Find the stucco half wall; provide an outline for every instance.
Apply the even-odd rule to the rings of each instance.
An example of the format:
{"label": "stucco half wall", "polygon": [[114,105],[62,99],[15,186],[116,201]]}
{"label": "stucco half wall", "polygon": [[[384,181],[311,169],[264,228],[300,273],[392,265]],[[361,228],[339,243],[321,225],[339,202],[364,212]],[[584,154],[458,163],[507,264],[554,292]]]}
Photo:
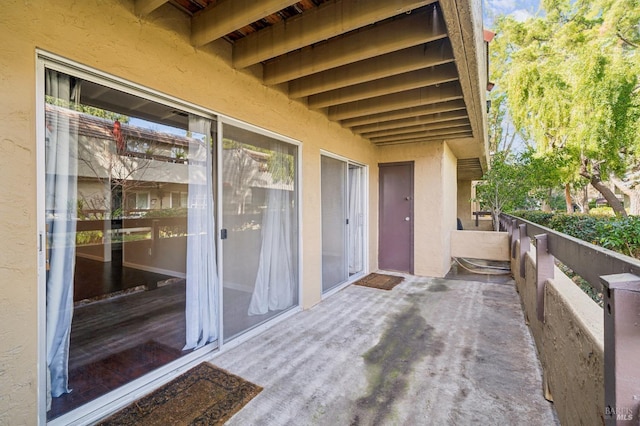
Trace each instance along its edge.
{"label": "stucco half wall", "polygon": [[465,230],[461,231],[456,230],[451,232],[451,256],[478,259],[501,261],[510,261],[509,244],[509,237],[506,232],[478,231]]}
{"label": "stucco half wall", "polygon": [[[530,247],[530,251],[525,254],[525,278],[521,277],[519,256],[512,260],[511,266],[521,300],[526,320],[534,338],[543,371],[544,392],[554,403],[561,424],[604,425],[604,317],[602,309],[559,269],[554,266],[554,278],[546,281],[544,296],[544,322],[540,322],[537,317],[536,272],[536,256],[535,247]],[[519,242],[516,246],[516,252],[519,252]]]}

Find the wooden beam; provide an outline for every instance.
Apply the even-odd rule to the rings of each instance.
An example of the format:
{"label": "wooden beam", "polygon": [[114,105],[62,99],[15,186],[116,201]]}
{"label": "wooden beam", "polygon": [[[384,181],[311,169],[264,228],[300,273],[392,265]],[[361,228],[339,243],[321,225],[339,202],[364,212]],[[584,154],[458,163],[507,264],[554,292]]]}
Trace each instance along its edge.
{"label": "wooden beam", "polygon": [[442,25],[431,25],[426,13],[406,15],[401,18],[365,28],[348,34],[342,37],[337,37],[309,48],[303,49],[266,63],[264,67],[263,79],[265,84],[272,85],[281,83],[330,69],[432,41],[441,39],[446,37],[446,28]]}
{"label": "wooden beam", "polygon": [[193,16],[191,24],[191,42],[194,46],[199,47],[211,42],[241,28],[279,11],[297,2],[294,0],[224,0],[213,4],[204,9]]}
{"label": "wooden beam", "polygon": [[455,64],[452,63],[444,65],[418,70],[372,81],[311,96],[307,99],[309,108],[316,109],[375,97],[422,87],[440,84],[456,80],[458,79],[457,70]]}
{"label": "wooden beam", "polygon": [[447,63],[454,61],[451,45],[446,38],[435,42],[424,44],[331,69],[294,80],[289,82],[289,97],[296,99],[369,81],[400,74],[407,72]]}
{"label": "wooden beam", "polygon": [[466,108],[465,104],[463,100],[455,100],[453,101],[442,102],[434,104],[430,104],[398,110],[348,119],[343,120],[341,123],[344,127],[350,127],[367,125],[408,118],[425,115],[441,113],[450,111],[463,110]]}
{"label": "wooden beam", "polygon": [[[380,146],[383,145],[393,145],[415,143],[420,143],[434,141],[438,141],[458,139],[465,138],[472,138],[472,131],[464,131],[462,132],[446,135],[445,135],[404,140],[398,140],[386,142],[380,142],[375,144]],[[373,141],[370,142],[375,143]]]}
{"label": "wooden beam", "polygon": [[426,131],[418,132],[407,134],[382,137],[369,138],[370,141],[374,143],[382,143],[395,141],[408,140],[413,140],[421,138],[427,138],[438,137],[465,132],[471,132],[471,128],[469,124],[465,124],[465,125],[452,128],[445,129],[434,131]]}
{"label": "wooden beam", "polygon": [[387,95],[376,98],[353,102],[330,107],[328,113],[329,119],[333,121],[342,120],[373,114],[397,110],[462,98],[462,92],[456,81],[439,85],[439,87],[433,86]]}
{"label": "wooden beam", "polygon": [[146,16],[164,4],[168,2],[168,0],[135,0],[135,12],[137,16],[144,17]]}
{"label": "wooden beam", "polygon": [[468,118],[466,117],[462,119],[415,126],[411,126],[386,130],[382,130],[368,133],[363,133],[360,135],[368,139],[372,138],[390,136],[429,131],[445,129],[462,126],[469,126],[470,124]]}
{"label": "wooden beam", "polygon": [[[394,1],[382,0],[334,0],[290,19],[283,21],[240,39],[234,44],[233,65],[237,68],[243,68],[287,53],[391,17],[405,13],[434,2],[434,0],[398,0]],[[261,0],[254,3],[262,3]]]}
{"label": "wooden beam", "polygon": [[440,113],[423,115],[415,115],[408,118],[386,121],[382,121],[372,124],[352,127],[351,130],[356,133],[360,134],[364,134],[379,131],[402,128],[426,124],[438,123],[467,118],[468,116],[464,108],[457,110]]}

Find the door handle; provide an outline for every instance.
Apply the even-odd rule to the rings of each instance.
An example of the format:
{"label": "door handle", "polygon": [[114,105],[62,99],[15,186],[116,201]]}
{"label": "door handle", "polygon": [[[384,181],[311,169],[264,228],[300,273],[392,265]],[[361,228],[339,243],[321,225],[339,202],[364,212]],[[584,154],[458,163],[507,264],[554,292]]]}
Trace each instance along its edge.
{"label": "door handle", "polygon": [[405,219],[404,220],[408,222],[409,220],[410,222],[410,217],[405,217]]}

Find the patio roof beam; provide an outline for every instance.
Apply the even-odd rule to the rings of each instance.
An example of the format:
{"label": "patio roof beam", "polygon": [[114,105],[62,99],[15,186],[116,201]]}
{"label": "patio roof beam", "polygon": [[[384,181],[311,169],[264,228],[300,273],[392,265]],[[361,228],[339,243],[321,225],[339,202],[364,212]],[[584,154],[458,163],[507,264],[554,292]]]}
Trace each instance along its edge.
{"label": "patio roof beam", "polygon": [[448,140],[464,138],[468,138],[472,137],[472,131],[462,131],[458,133],[454,133],[447,135],[440,135],[432,137],[427,137],[419,138],[404,140],[396,140],[385,142],[371,142],[378,146],[387,145],[394,145],[403,144],[418,143],[436,141]]}
{"label": "patio roof beam", "polygon": [[294,0],[263,0],[259,1],[251,0],[224,0],[213,4],[204,9],[193,16],[191,24],[191,42],[194,46],[199,47],[211,42],[241,28],[279,11],[297,2]]}
{"label": "patio roof beam", "polygon": [[431,104],[462,98],[462,92],[457,82],[450,82],[448,83],[440,84],[439,87],[431,86],[386,95],[371,99],[367,99],[348,103],[330,107],[328,113],[330,120],[335,121],[359,117],[371,114],[375,114]]}
{"label": "patio roof beam", "polygon": [[454,63],[442,65],[441,66],[431,67],[359,84],[351,87],[338,89],[308,97],[308,106],[315,109],[361,100],[417,88],[439,84],[457,80],[458,79],[457,70]]}
{"label": "patio roof beam", "polygon": [[369,138],[372,143],[380,143],[420,139],[438,137],[442,137],[467,132],[471,133],[471,128],[469,124],[466,124],[461,126],[438,130],[439,131],[426,131],[400,135],[394,135],[386,137]]}
{"label": "patio roof beam", "polygon": [[435,130],[452,128],[462,126],[469,126],[470,124],[467,116],[462,119],[425,125],[411,126],[403,128],[398,128],[367,133],[362,133],[361,136],[371,139],[371,138],[391,136],[426,131],[431,131]]}
{"label": "patio roof beam", "polygon": [[427,124],[438,123],[467,118],[468,114],[462,108],[458,110],[441,113],[431,114],[418,116],[414,116],[404,119],[385,121],[381,121],[377,123],[361,126],[356,126],[351,128],[352,131],[359,134],[363,134],[386,130],[398,129],[407,127]]}
{"label": "patio roof beam", "polygon": [[148,15],[156,9],[169,1],[167,0],[135,0],[135,12],[137,16],[144,17]]}
{"label": "patio roof beam", "polygon": [[[391,2],[386,0],[369,0],[365,2],[357,0],[334,0],[297,17],[286,20],[252,34],[236,42],[233,53],[233,65],[237,68],[244,68],[330,38],[400,14],[411,11],[434,2],[434,0],[400,0]],[[250,3],[253,0],[244,0]]]}
{"label": "patio roof beam", "polygon": [[344,127],[351,127],[369,125],[380,123],[384,123],[389,121],[403,119],[452,111],[463,110],[466,108],[464,100],[459,99],[451,101],[425,105],[398,110],[386,112],[348,119],[343,120],[341,123]]}
{"label": "patio roof beam", "polygon": [[264,83],[268,85],[278,84],[330,69],[410,47],[445,38],[447,34],[444,24],[431,24],[426,13],[417,13],[347,34],[339,38],[334,38],[309,48],[299,50],[265,63],[263,77]]}
{"label": "patio roof beam", "polygon": [[289,96],[295,99],[370,81],[442,64],[454,61],[452,49],[448,39],[416,46],[331,69],[294,80],[289,82]]}

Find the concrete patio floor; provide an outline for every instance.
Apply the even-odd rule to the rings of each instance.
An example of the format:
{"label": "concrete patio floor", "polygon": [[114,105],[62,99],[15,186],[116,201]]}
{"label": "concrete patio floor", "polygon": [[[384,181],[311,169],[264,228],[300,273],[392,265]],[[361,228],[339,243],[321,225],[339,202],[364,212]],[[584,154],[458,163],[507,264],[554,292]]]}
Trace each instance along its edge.
{"label": "concrete patio floor", "polygon": [[350,285],[309,310],[298,313],[261,334],[214,358],[212,363],[263,387],[263,391],[232,418],[227,425],[550,425],[559,424],[553,406],[542,397],[541,372],[533,343],[525,323],[513,281],[496,283],[467,280],[426,278],[406,275],[405,281],[390,291]]}

